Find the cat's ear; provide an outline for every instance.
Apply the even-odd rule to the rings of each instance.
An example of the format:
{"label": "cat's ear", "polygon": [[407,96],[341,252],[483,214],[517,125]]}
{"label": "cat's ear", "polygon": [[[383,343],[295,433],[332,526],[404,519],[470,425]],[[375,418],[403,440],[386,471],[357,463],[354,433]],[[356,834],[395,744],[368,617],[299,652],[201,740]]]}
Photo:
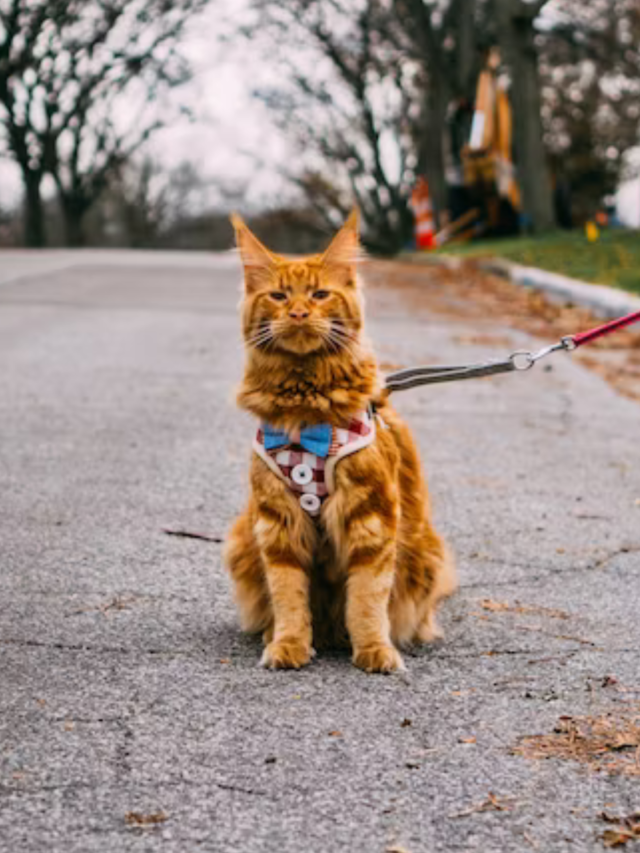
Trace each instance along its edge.
{"label": "cat's ear", "polygon": [[355,286],[356,266],[360,250],[359,231],[359,214],[358,209],[354,208],[345,222],[334,238],[322,257],[323,266],[334,275],[338,275],[345,284],[351,284]]}
{"label": "cat's ear", "polygon": [[271,279],[271,275],[276,266],[275,257],[258,239],[251,231],[239,215],[233,213],[230,218],[235,231],[236,241],[244,268],[245,280],[245,289],[247,293],[251,293],[268,283]]}

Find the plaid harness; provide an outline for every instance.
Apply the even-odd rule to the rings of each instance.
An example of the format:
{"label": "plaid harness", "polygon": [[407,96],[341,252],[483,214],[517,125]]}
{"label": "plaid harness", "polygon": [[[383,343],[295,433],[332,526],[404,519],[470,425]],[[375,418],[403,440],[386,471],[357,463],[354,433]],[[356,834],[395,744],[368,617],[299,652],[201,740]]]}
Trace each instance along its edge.
{"label": "plaid harness", "polygon": [[295,442],[296,434],[289,434],[290,443],[284,447],[271,450],[265,448],[263,427],[259,428],[253,443],[253,449],[276,475],[285,482],[294,493],[299,496],[300,506],[311,516],[318,516],[324,499],[335,491],[335,466],[339,460],[369,445],[375,440],[376,432],[375,420],[371,411],[367,409],[354,416],[344,428],[333,427],[331,444],[326,458],[308,452]]}

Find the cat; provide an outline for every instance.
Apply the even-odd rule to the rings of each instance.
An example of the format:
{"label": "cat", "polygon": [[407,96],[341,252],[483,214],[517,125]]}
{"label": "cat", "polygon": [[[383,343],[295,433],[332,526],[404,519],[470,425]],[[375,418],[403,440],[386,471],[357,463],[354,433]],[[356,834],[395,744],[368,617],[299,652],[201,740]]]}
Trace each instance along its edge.
{"label": "cat", "polygon": [[243,629],[263,635],[262,665],[271,669],[299,668],[309,663],[318,647],[351,645],[353,663],[367,672],[386,673],[405,669],[399,649],[412,643],[430,642],[441,636],[434,616],[439,602],[456,589],[455,567],[450,551],[433,527],[427,491],[413,438],[380,389],[376,361],[363,335],[362,291],[356,275],[359,241],[358,212],[354,210],[324,253],[301,258],[284,257],[268,250],[238,216],[231,217],[244,270],[242,325],[246,354],[245,374],[236,401],[260,421],[250,469],[251,492],[246,510],[234,523],[225,546],[225,558],[232,580]]}

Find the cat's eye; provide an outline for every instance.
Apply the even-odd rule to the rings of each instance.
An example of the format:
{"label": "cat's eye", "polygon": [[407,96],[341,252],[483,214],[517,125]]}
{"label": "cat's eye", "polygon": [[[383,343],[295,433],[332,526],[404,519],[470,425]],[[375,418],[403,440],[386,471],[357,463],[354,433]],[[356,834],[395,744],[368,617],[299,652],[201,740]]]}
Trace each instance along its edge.
{"label": "cat's eye", "polygon": [[314,300],[322,300],[327,298],[330,296],[330,292],[326,290],[316,290],[312,295]]}
{"label": "cat's eye", "polygon": [[279,301],[281,302],[286,300],[287,296],[284,292],[280,291],[274,291],[269,294],[271,298],[275,301]]}

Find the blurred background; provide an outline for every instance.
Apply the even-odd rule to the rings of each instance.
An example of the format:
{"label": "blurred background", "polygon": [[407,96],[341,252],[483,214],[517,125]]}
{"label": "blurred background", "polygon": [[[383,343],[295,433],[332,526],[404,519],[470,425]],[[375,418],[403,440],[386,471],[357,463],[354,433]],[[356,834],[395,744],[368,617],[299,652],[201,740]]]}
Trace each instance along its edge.
{"label": "blurred background", "polygon": [[633,0],[254,0],[0,0],[0,247],[105,246],[212,250],[230,247],[229,210],[240,210],[266,241],[283,251],[302,252],[318,248],[356,202],[362,211],[365,244],[372,253],[388,254],[514,236],[536,237],[571,231],[592,242],[603,229],[636,240],[640,219],[640,4]]}

